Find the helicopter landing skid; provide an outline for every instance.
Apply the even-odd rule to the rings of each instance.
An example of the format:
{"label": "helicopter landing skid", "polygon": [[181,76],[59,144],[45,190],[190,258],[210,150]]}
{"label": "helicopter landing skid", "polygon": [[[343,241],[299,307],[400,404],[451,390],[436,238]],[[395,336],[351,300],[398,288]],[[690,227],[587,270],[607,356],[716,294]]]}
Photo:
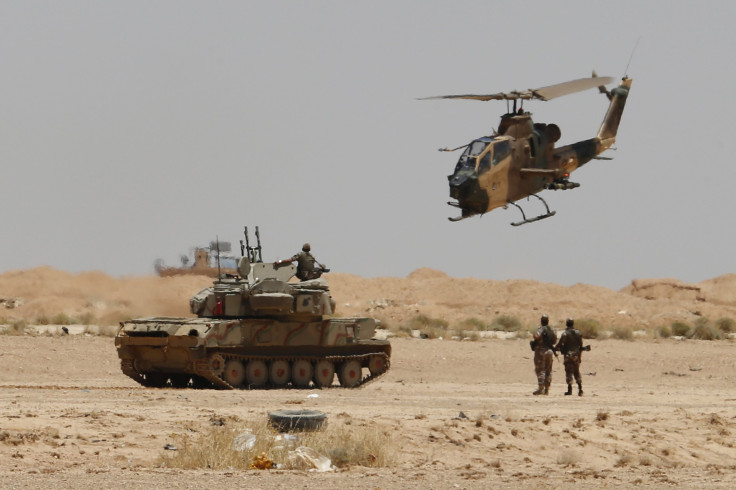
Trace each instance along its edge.
{"label": "helicopter landing skid", "polygon": [[547,213],[538,216],[530,219],[526,218],[525,214],[522,208],[517,204],[513,202],[509,202],[509,204],[513,205],[521,211],[523,219],[522,221],[515,222],[509,223],[513,226],[519,226],[525,224],[534,222],[554,216],[556,213],[556,211],[550,211],[549,207],[544,199],[539,196],[535,194],[530,195],[539,199],[545,206]]}
{"label": "helicopter landing skid", "polygon": [[447,202],[448,205],[462,209],[462,215],[455,217],[448,217],[448,220],[452,222],[456,222],[482,213],[477,212],[464,209],[456,202]]}

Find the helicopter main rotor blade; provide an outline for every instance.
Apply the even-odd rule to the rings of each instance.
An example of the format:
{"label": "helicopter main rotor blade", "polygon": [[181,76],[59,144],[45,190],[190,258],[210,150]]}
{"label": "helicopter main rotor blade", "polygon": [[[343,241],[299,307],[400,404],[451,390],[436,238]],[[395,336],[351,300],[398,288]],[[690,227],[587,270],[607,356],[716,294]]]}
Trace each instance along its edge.
{"label": "helicopter main rotor blade", "polygon": [[519,99],[526,100],[532,99],[549,100],[558,97],[601,86],[611,83],[615,79],[612,77],[588,77],[535,89],[531,89],[524,91],[514,91],[483,95],[466,94],[462,95],[449,95],[429,97],[418,99],[420,100],[443,99],[462,99],[486,101],[493,100],[515,100]]}

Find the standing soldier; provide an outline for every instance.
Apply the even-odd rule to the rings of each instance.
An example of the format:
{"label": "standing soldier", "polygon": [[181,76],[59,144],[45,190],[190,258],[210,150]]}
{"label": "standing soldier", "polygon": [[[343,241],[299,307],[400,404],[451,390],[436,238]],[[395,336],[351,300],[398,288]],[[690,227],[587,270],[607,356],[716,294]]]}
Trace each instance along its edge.
{"label": "standing soldier", "polygon": [[564,364],[566,377],[566,381],[568,388],[565,395],[572,395],[572,384],[573,376],[577,383],[579,396],[583,396],[582,382],[579,368],[581,361],[581,352],[584,350],[589,350],[589,346],[583,347],[582,342],[582,335],[580,331],[574,328],[574,321],[571,317],[566,320],[566,329],[561,335],[559,341],[554,349],[561,352],[564,357]]}
{"label": "standing soldier", "polygon": [[530,343],[531,348],[534,352],[534,362],[538,383],[538,389],[532,393],[535,395],[547,395],[551,382],[554,348],[557,337],[555,332],[549,325],[549,320],[546,314],[540,318],[541,324],[535,333],[533,339]]}

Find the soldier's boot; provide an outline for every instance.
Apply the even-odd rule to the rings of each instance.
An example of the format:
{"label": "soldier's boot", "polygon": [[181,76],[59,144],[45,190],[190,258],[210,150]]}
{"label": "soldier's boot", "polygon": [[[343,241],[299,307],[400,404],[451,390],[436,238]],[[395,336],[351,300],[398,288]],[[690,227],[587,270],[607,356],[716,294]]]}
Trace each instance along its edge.
{"label": "soldier's boot", "polygon": [[581,383],[578,383],[578,396],[583,396],[583,392],[582,385]]}
{"label": "soldier's boot", "polygon": [[549,385],[545,385],[543,393],[543,395],[548,395],[549,393]]}
{"label": "soldier's boot", "polygon": [[541,384],[540,384],[537,390],[533,392],[533,395],[543,395],[545,390],[543,385]]}
{"label": "soldier's boot", "polygon": [[566,385],[568,386],[567,392],[566,392],[563,394],[567,396],[572,395],[572,385],[570,384]]}

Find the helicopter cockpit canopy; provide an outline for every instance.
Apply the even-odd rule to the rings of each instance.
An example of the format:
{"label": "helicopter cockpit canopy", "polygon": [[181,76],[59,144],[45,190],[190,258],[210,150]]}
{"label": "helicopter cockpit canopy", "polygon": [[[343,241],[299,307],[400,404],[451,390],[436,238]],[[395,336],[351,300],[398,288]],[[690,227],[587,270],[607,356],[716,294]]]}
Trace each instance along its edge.
{"label": "helicopter cockpit canopy", "polygon": [[510,154],[510,142],[506,139],[495,139],[491,137],[482,137],[471,142],[466,148],[456,165],[455,172],[465,169],[472,171],[477,171],[478,174],[482,174],[490,169],[492,165],[496,165]]}

